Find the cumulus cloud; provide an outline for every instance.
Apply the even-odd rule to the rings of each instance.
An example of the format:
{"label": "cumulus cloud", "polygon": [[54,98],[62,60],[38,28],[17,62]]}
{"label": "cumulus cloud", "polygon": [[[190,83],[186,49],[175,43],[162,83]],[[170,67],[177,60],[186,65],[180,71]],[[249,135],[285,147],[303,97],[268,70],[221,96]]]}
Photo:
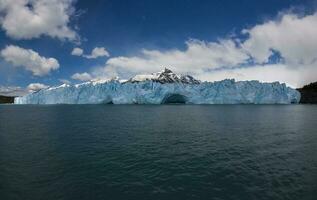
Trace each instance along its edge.
{"label": "cumulus cloud", "polygon": [[71,55],[78,56],[82,56],[83,54],[83,49],[77,47],[72,50]]}
{"label": "cumulus cloud", "polygon": [[[160,70],[164,67],[168,67],[179,73],[189,73],[208,81],[212,81],[227,78],[234,78],[238,80],[251,80],[255,79],[266,82],[279,81],[284,82],[293,87],[298,87],[309,82],[316,81],[317,55],[317,13],[311,15],[301,16],[290,13],[283,13],[279,18],[256,25],[248,29],[243,30],[241,34],[245,34],[246,39],[242,41],[235,38],[227,38],[214,42],[208,42],[196,40],[187,41],[185,50],[171,49],[173,50],[149,50],[145,49],[141,51],[140,55],[127,57],[123,56],[119,57],[114,57],[108,60],[104,67],[98,67],[93,70],[92,74],[97,77],[130,76],[139,73],[147,73]],[[270,63],[270,58],[273,56],[276,51],[282,58],[274,63]]]}
{"label": "cumulus cloud", "polygon": [[71,84],[71,81],[70,81],[66,79],[59,79],[60,82],[64,84],[68,84],[67,85]]}
{"label": "cumulus cloud", "polygon": [[27,94],[28,92],[28,91],[20,87],[14,86],[0,86],[0,95],[5,96],[23,96]]}
{"label": "cumulus cloud", "polygon": [[50,86],[44,85],[46,84],[36,83],[32,83],[27,86],[27,90],[30,92],[34,92],[39,91],[39,90],[48,88]]}
{"label": "cumulus cloud", "polygon": [[104,56],[108,57],[110,56],[109,52],[103,47],[95,47],[92,51],[90,55],[84,55],[84,57],[90,59],[94,59],[100,57],[106,57]]}
{"label": "cumulus cloud", "polygon": [[297,68],[292,68],[284,64],[268,64],[266,65],[258,65],[242,68],[238,68],[217,70],[207,73],[202,73],[197,75],[197,78],[204,80],[208,80],[217,81],[225,79],[234,79],[238,81],[249,80],[258,80],[262,82],[273,82],[277,81],[285,83],[289,86],[296,88],[301,87],[306,84],[312,82],[316,81],[317,68],[314,66],[308,66],[301,68],[295,69]]}
{"label": "cumulus cloud", "polygon": [[243,30],[243,33],[247,33],[249,37],[243,44],[243,46],[258,63],[263,63],[268,61],[268,59],[272,54],[272,50],[277,50],[289,65],[310,65],[316,63],[317,59],[317,19],[317,13],[301,17],[294,14],[283,14],[279,20],[272,20],[262,24],[254,26],[254,27],[248,30]]}
{"label": "cumulus cloud", "polygon": [[3,29],[9,37],[16,39],[26,39],[37,38],[43,35],[49,36],[54,38],[58,38],[63,40],[66,39],[73,41],[77,40],[78,36],[76,32],[69,26],[70,21],[70,17],[74,14],[75,10],[73,6],[74,0],[0,0],[0,16],[1,18],[0,23]]}
{"label": "cumulus cloud", "polygon": [[195,74],[203,72],[210,69],[215,69],[223,67],[235,66],[244,62],[250,57],[231,39],[226,40],[221,40],[217,42],[207,42],[196,40],[191,40],[186,42],[187,47],[185,51],[177,50],[177,49],[165,51],[151,50],[142,50],[141,56],[131,57],[116,57],[109,59],[106,63],[105,73],[110,73],[109,72],[122,74],[123,73],[136,73],[151,72],[161,70],[164,66],[181,73],[191,73]]}
{"label": "cumulus cloud", "polygon": [[12,64],[13,66],[25,68],[23,69],[30,71],[36,76],[43,76],[49,74],[51,71],[56,70],[60,67],[59,62],[54,58],[46,58],[42,56],[41,56],[36,52],[30,49],[25,49],[17,46],[11,45],[10,45],[1,51],[1,55],[4,59],[6,61]]}
{"label": "cumulus cloud", "polygon": [[103,47],[96,47],[92,50],[90,54],[84,54],[84,53],[83,49],[77,47],[72,50],[71,54],[75,56],[81,56],[88,59],[95,59],[99,57],[109,57],[110,55],[108,51]]}
{"label": "cumulus cloud", "polygon": [[72,79],[77,80],[84,81],[88,81],[92,79],[92,77],[89,73],[85,72],[83,73],[76,73],[71,76]]}
{"label": "cumulus cloud", "polygon": [[38,91],[42,89],[44,89],[50,87],[44,84],[38,83],[31,83],[25,88],[20,87],[16,86],[0,86],[0,95],[5,96],[23,96],[28,94],[29,93]]}

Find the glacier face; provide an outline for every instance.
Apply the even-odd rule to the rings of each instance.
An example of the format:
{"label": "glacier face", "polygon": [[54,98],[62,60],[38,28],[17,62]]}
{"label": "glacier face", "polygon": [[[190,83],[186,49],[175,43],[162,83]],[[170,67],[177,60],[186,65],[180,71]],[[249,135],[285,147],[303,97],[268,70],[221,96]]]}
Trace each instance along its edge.
{"label": "glacier face", "polygon": [[147,80],[121,82],[117,80],[113,80],[106,82],[89,82],[76,85],[63,85],[58,87],[45,89],[20,97],[15,98],[15,104],[154,104],[175,103],[198,104],[283,104],[298,103],[300,99],[300,93],[294,89],[290,88],[283,84],[277,82],[271,83],[261,83],[258,81],[236,81],[232,79],[228,79],[216,82],[210,82],[188,83],[181,81],[169,81],[165,83],[154,79]]}

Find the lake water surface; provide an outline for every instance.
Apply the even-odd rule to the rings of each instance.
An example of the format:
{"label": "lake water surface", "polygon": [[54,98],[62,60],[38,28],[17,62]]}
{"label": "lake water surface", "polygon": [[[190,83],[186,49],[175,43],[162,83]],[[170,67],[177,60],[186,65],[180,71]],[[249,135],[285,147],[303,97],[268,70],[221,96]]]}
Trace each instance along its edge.
{"label": "lake water surface", "polygon": [[64,105],[46,106],[6,105],[0,107],[0,200],[16,200],[49,200],[68,199],[72,200],[87,199],[97,200],[102,199],[126,200],[133,199],[167,200],[180,199],[215,199],[219,200],[230,199],[271,199],[312,200],[317,199],[317,106],[311,105],[166,105],[157,106],[125,105]]}

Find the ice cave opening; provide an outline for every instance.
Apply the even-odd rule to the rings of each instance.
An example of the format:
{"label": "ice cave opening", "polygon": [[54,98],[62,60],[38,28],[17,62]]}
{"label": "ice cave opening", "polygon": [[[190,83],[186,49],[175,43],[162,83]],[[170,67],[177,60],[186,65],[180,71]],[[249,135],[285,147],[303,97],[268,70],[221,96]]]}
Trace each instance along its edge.
{"label": "ice cave opening", "polygon": [[100,103],[103,104],[114,104],[111,98],[108,98],[104,100]]}
{"label": "ice cave opening", "polygon": [[168,94],[170,95],[166,95],[162,102],[162,104],[186,104],[187,100],[187,99],[184,95],[176,94]]}

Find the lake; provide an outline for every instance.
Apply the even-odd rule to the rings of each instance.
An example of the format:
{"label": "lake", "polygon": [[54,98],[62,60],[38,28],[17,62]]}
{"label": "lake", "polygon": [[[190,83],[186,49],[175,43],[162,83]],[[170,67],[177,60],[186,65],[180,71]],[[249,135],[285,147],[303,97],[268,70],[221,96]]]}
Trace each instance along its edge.
{"label": "lake", "polygon": [[2,105],[0,109],[0,200],[20,200],[95,199],[120,199],[124,200],[157,199],[169,200],[178,199],[215,199],[219,200],[230,199],[291,199],[312,200],[317,198],[317,105],[143,105]]}

